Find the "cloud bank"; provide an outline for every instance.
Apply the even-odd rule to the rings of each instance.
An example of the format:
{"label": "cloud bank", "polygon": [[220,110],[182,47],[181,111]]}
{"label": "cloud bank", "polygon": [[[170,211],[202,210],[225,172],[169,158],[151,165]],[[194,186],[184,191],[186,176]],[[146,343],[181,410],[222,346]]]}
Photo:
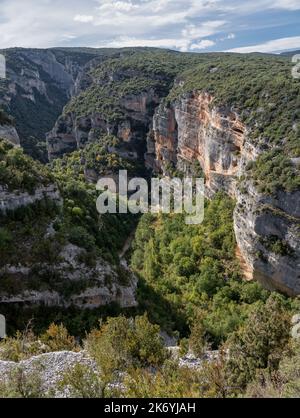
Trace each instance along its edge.
{"label": "cloud bank", "polygon": [[63,2],[56,0],[0,0],[1,15],[0,20],[1,39],[0,48],[13,47],[24,47],[80,46],[101,47],[149,46],[175,49],[183,51],[219,51],[232,50],[238,52],[252,52],[253,48],[262,52],[269,52],[280,48],[288,49],[300,47],[299,37],[300,33],[300,0],[254,0],[250,1],[228,0],[67,0]]}

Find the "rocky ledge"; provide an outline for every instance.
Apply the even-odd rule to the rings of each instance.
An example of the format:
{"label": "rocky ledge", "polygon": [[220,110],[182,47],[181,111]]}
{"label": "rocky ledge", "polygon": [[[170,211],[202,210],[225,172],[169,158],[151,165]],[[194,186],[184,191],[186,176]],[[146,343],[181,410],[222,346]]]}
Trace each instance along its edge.
{"label": "rocky ledge", "polygon": [[4,187],[0,185],[0,212],[5,213],[9,211],[13,211],[21,207],[25,207],[33,204],[38,201],[45,199],[49,199],[57,203],[57,204],[61,204],[61,198],[60,193],[56,185],[52,184],[48,186],[41,186],[35,189],[34,193],[30,194],[29,192],[25,191],[9,191]]}
{"label": "rocky ledge", "polygon": [[0,138],[4,139],[10,142],[15,145],[20,145],[20,139],[17,131],[15,127],[11,125],[7,124],[3,124],[5,125],[0,125]]}
{"label": "rocky ledge", "polygon": [[80,352],[62,351],[60,352],[55,352],[47,353],[32,357],[26,360],[21,361],[18,363],[10,361],[0,361],[0,382],[8,382],[11,375],[12,377],[16,372],[20,371],[24,372],[25,378],[39,379],[41,384],[40,391],[45,395],[48,393],[57,398],[63,398],[68,397],[68,392],[67,388],[59,389],[59,383],[63,378],[65,373],[78,365],[89,367],[92,371],[96,370],[96,363],[84,352]]}
{"label": "rocky ledge", "polygon": [[[90,266],[81,261],[87,254],[86,250],[71,244],[67,244],[60,252],[60,262],[54,265],[45,263],[39,263],[27,265],[6,265],[0,271],[0,276],[9,279],[10,283],[15,283],[16,288],[21,283],[27,283],[34,276],[38,275],[39,279],[38,284],[31,288],[26,285],[23,291],[13,294],[8,291],[2,291],[0,297],[0,304],[10,304],[32,306],[36,306],[41,305],[50,307],[55,306],[66,308],[73,306],[79,308],[92,309],[111,304],[116,302],[121,308],[137,307],[136,296],[136,292],[137,280],[133,274],[123,267],[119,267],[123,270],[124,281],[120,282],[119,273],[114,266],[108,263],[99,257],[94,260],[94,266]],[[55,290],[52,288],[47,289],[46,283],[43,284],[43,277],[50,274],[57,279],[59,283],[64,284],[62,288]]]}

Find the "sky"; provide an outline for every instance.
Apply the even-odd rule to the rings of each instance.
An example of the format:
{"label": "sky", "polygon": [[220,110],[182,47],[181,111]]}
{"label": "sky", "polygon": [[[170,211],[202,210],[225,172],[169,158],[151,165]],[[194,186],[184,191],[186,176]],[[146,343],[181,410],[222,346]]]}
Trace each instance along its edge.
{"label": "sky", "polygon": [[300,0],[62,0],[0,0],[0,48],[17,47],[35,47],[39,48],[84,46],[91,47],[114,47],[145,46],[167,48],[183,51],[200,52],[225,51],[244,52],[277,52],[295,49],[300,49]]}

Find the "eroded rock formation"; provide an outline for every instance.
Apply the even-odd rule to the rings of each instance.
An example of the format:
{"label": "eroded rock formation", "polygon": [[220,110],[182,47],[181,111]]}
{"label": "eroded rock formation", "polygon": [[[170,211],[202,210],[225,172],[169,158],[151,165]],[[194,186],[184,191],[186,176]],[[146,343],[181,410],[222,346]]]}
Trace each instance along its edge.
{"label": "eroded rock formation", "polygon": [[148,152],[146,156],[146,164],[157,172],[169,174],[170,166],[180,171],[188,172],[195,161],[199,162],[206,178],[206,190],[209,197],[221,189],[238,201],[234,216],[234,224],[238,247],[237,251],[246,277],[259,280],[265,287],[282,291],[290,295],[300,294],[300,228],[299,224],[300,212],[300,192],[288,193],[278,190],[275,196],[260,195],[250,180],[241,192],[238,183],[239,179],[245,172],[245,168],[248,162],[257,158],[261,151],[252,141],[247,128],[241,121],[237,112],[233,109],[216,107],[213,102],[213,97],[206,93],[193,92],[185,95],[168,105],[162,104],[157,110],[154,117],[153,130],[148,136]]}
{"label": "eroded rock formation", "polygon": [[[98,256],[94,261],[94,266],[92,267],[80,260],[87,254],[86,250],[71,244],[67,244],[60,250],[60,263],[51,264],[46,262],[34,263],[28,263],[25,265],[4,265],[0,270],[0,277],[4,280],[8,280],[11,284],[15,283],[11,288],[21,289],[16,292],[2,289],[0,297],[0,304],[10,304],[32,306],[36,306],[41,305],[50,307],[55,306],[66,308],[73,306],[86,309],[92,309],[111,304],[116,303],[125,308],[137,306],[135,296],[137,280],[133,274],[127,270],[127,277],[126,282],[120,282],[119,275],[115,267]],[[64,284],[60,290],[55,290],[50,286],[48,290],[43,283],[43,277],[50,276],[55,281],[55,279]],[[30,281],[34,275],[40,281],[40,285],[30,288]],[[20,288],[20,283],[25,285]],[[55,289],[55,282],[52,283]]]}
{"label": "eroded rock formation", "polygon": [[121,99],[120,104],[121,110],[123,114],[122,120],[114,122],[110,121],[100,113],[96,112],[87,116],[78,116],[73,112],[63,115],[59,118],[51,132],[47,133],[48,154],[50,160],[57,158],[65,154],[84,147],[88,143],[94,142],[104,135],[114,135],[122,141],[124,150],[143,158],[145,151],[145,139],[151,123],[153,114],[153,110],[159,103],[159,97],[152,89],[148,92],[135,95],[131,95]]}
{"label": "eroded rock formation", "polygon": [[17,131],[15,127],[11,125],[6,124],[2,125],[0,123],[0,138],[5,139],[15,145],[20,145],[20,139]]}
{"label": "eroded rock formation", "polygon": [[52,184],[48,186],[44,186],[38,187],[31,195],[29,192],[17,191],[11,192],[7,190],[4,186],[0,186],[0,213],[4,214],[9,211],[13,211],[19,208],[34,204],[35,202],[40,201],[44,199],[49,199],[57,203],[57,204],[61,204],[61,197],[58,189],[56,185]]}

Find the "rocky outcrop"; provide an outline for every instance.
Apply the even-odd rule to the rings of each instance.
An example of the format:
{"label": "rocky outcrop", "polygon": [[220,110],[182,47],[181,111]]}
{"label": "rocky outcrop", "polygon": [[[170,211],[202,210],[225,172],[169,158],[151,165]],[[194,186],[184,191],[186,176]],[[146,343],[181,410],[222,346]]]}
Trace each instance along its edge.
{"label": "rocky outcrop", "polygon": [[206,178],[206,190],[208,198],[221,189],[238,201],[234,216],[234,224],[238,247],[237,252],[247,279],[256,279],[269,289],[276,289],[290,295],[300,294],[300,232],[299,218],[300,192],[288,193],[278,190],[275,196],[261,195],[250,181],[244,186],[242,192],[238,186],[239,180],[244,173],[248,162],[256,159],[262,151],[258,145],[254,145],[247,127],[242,123],[236,109],[214,106],[213,97],[206,93],[194,92],[182,96],[168,105],[162,104],[155,113],[152,132],[148,136],[148,151],[146,155],[146,164],[157,172],[162,172],[166,175],[170,174],[170,167],[188,173],[195,162],[199,162]]}
{"label": "rocky outcrop", "polygon": [[6,125],[0,125],[0,138],[4,139],[10,142],[15,145],[20,145],[20,139],[16,129],[14,126],[5,124]]}
{"label": "rocky outcrop", "polygon": [[[121,282],[119,277],[120,273],[116,268],[99,257],[95,258],[93,266],[85,264],[82,260],[87,254],[86,250],[71,244],[67,244],[60,252],[60,262],[55,264],[40,263],[25,265],[6,265],[0,271],[0,282],[1,277],[13,284],[11,288],[19,288],[18,283],[24,283],[24,290],[13,295],[9,290],[2,290],[0,296],[0,304],[17,304],[21,306],[35,306],[42,305],[50,307],[55,306],[66,308],[73,306],[86,309],[92,309],[111,304],[116,302],[121,308],[135,307],[137,304],[135,296],[137,283],[137,278],[129,271],[123,268],[123,276],[127,278]],[[52,285],[47,289],[46,283],[43,283],[43,277],[52,276]],[[34,287],[30,286],[30,281],[33,276],[39,278]],[[56,285],[55,281],[64,285],[55,290]]]}
{"label": "rocky outcrop", "polygon": [[24,373],[24,379],[28,378],[30,382],[33,378],[40,384],[39,391],[46,397],[50,390],[51,392],[51,396],[58,398],[64,398],[69,396],[67,387],[63,389],[59,387],[59,383],[63,378],[65,373],[72,369],[77,365],[81,365],[89,368],[92,372],[97,370],[97,367],[94,361],[83,351],[79,352],[65,351],[59,351],[42,354],[19,362],[18,363],[10,361],[0,361],[0,382],[3,383],[8,382],[11,377],[15,376],[17,371]]}
{"label": "rocky outcrop", "polygon": [[253,278],[258,280],[267,288],[271,290],[278,290],[291,296],[300,295],[300,192],[288,193],[279,190],[275,197],[260,195],[253,185],[249,182],[247,190],[243,189],[243,194],[237,189],[237,203],[234,215],[234,224],[237,241],[240,250]]}
{"label": "rocky outcrop", "polygon": [[96,112],[84,117],[78,116],[73,112],[61,116],[57,121],[52,131],[47,134],[48,155],[50,160],[57,158],[65,154],[75,150],[84,148],[87,143],[96,142],[102,135],[113,135],[120,139],[122,143],[121,152],[136,156],[142,159],[146,150],[145,145],[147,133],[152,122],[153,110],[159,103],[160,99],[158,95],[151,89],[149,92],[136,95],[131,95],[124,97],[120,100],[120,108],[123,115],[120,120],[113,121],[109,120],[101,113]]}
{"label": "rocky outcrop", "polygon": [[13,211],[19,208],[34,204],[35,202],[40,201],[44,199],[49,199],[57,203],[57,204],[61,204],[61,199],[59,191],[56,185],[51,184],[48,186],[41,186],[35,189],[33,193],[31,194],[25,191],[8,191],[4,186],[0,186],[0,213],[4,214],[9,211]]}

